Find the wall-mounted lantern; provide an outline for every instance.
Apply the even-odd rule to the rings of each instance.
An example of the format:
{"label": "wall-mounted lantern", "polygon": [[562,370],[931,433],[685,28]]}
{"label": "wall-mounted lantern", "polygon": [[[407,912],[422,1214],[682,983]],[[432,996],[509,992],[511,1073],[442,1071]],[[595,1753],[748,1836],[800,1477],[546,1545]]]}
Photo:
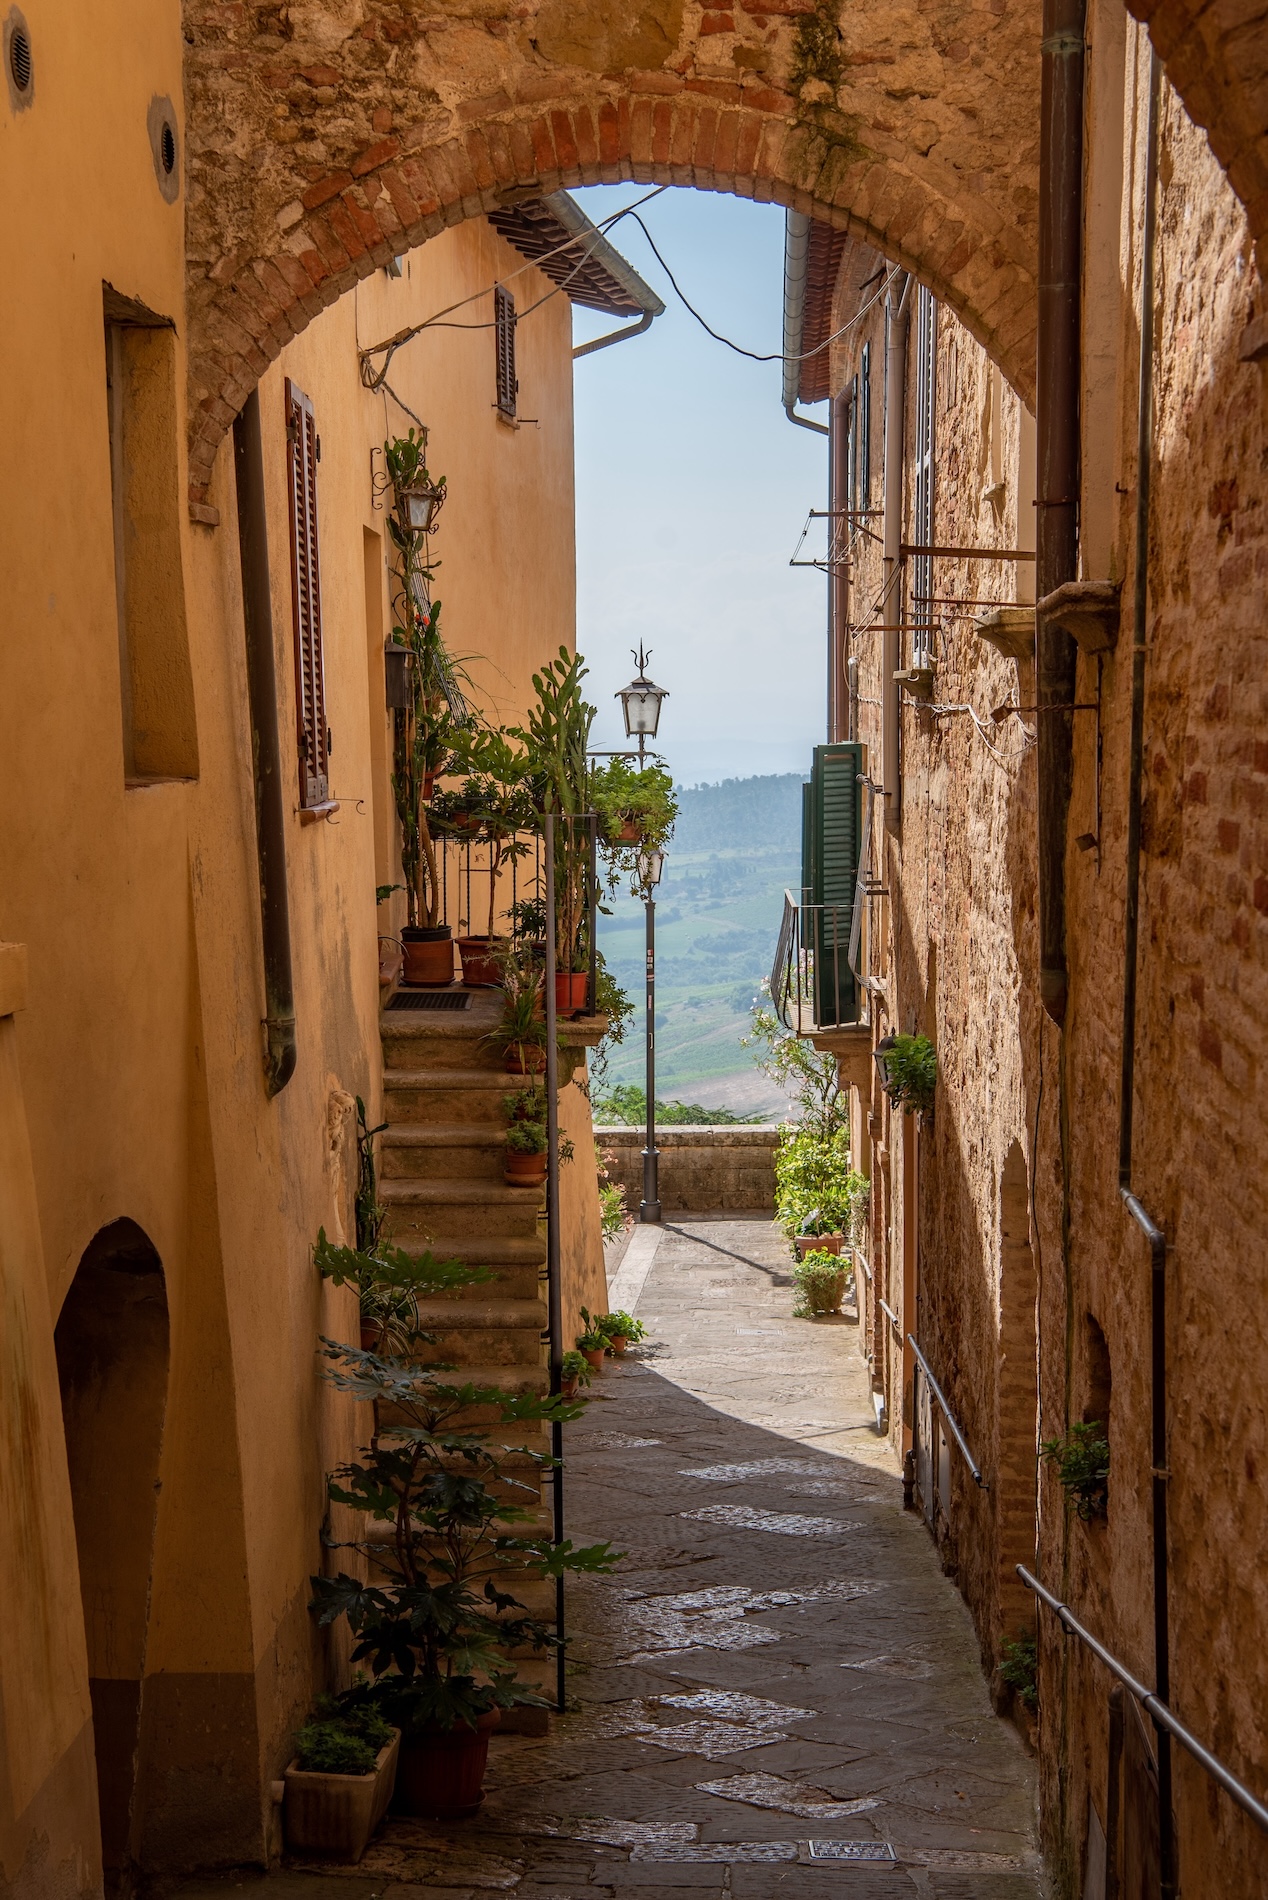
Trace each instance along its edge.
{"label": "wall-mounted lantern", "polygon": [[430,482],[424,472],[407,487],[398,487],[396,492],[399,511],[408,530],[412,533],[427,533],[431,531],[446,495],[446,483],[443,477],[439,483]]}

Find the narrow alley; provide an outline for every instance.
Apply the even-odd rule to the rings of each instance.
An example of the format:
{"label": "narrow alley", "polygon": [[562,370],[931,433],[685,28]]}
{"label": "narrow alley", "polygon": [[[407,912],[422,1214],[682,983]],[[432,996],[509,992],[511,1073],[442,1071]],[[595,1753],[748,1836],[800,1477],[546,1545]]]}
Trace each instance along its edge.
{"label": "narrow alley", "polygon": [[[917,1517],[903,1512],[897,1462],[876,1431],[851,1319],[793,1320],[787,1245],[767,1221],[686,1219],[635,1234],[614,1285],[649,1327],[639,1356],[606,1365],[584,1419],[567,1430],[567,1532],[576,1544],[607,1538],[628,1554],[614,1577],[569,1584],[571,1712],[542,1737],[495,1738],[481,1814],[449,1828],[395,1816],[343,1879],[323,1865],[324,1891],[376,1900],[465,1900],[482,1891],[514,1892],[523,1900],[599,1894],[619,1900],[702,1900],[729,1892],[746,1900],[860,1900],[911,1893],[942,1900],[1018,1900],[1040,1894],[1032,1768],[1016,1730],[992,1714],[969,1617]],[[296,1885],[294,1900],[313,1900],[313,1880]]]}

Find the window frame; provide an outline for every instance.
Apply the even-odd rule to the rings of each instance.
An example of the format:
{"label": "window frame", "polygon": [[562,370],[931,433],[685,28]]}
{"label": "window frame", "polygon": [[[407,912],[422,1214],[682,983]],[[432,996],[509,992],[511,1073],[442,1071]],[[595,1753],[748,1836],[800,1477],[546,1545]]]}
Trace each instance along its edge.
{"label": "window frame", "polygon": [[494,285],[495,406],[503,419],[509,422],[517,421],[518,381],[516,359],[516,336],[517,316],[514,295],[501,283]]}

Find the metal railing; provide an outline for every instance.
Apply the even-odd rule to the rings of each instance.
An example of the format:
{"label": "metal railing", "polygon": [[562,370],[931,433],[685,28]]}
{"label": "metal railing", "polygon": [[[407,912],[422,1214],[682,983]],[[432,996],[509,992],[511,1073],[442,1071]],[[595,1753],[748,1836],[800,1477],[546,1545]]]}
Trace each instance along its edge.
{"label": "metal railing", "polygon": [[851,951],[858,898],[846,904],[816,904],[800,901],[787,889],[769,987],[775,1013],[784,1027],[795,1033],[857,1021],[857,1003],[848,1018],[842,1012],[843,982],[858,995]]}
{"label": "metal railing", "polygon": [[1268,1808],[1187,1730],[1163,1701],[1134,1677],[1077,1619],[1066,1605],[1051,1593],[1022,1565],[1017,1565],[1016,1570],[1023,1583],[1056,1615],[1064,1628],[1079,1639],[1125,1687],[1149,1715],[1156,1727],[1173,1737],[1258,1825],[1268,1833]]}
{"label": "metal railing", "polygon": [[989,1490],[989,1486],[969,1447],[964,1435],[949,1406],[941,1387],[912,1333],[907,1333],[907,1342],[928,1383],[931,1392],[937,1404],[944,1423],[964,1458],[974,1482],[980,1489]]}

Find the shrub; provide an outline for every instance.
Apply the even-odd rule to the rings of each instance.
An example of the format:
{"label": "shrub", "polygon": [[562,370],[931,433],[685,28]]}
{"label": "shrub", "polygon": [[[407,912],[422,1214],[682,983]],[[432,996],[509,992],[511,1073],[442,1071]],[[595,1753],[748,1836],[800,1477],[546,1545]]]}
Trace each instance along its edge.
{"label": "shrub", "polygon": [[569,1350],[563,1354],[561,1364],[561,1377],[565,1380],[576,1378],[580,1385],[590,1385],[592,1377],[592,1369],[582,1353],[576,1350]]}
{"label": "shrub", "polygon": [[595,1147],[596,1171],[598,1176],[602,1239],[606,1242],[618,1238],[632,1222],[626,1203],[626,1190],[623,1184],[611,1182],[608,1164],[615,1158],[610,1152],[604,1153],[596,1140]]}
{"label": "shrub", "polygon": [[1055,1465],[1059,1481],[1082,1521],[1106,1517],[1107,1507],[1110,1447],[1101,1421],[1073,1423],[1067,1436],[1040,1442],[1041,1458]]}
{"label": "shrub", "polygon": [[595,1322],[596,1328],[606,1334],[609,1339],[623,1337],[632,1343],[646,1337],[646,1326],[629,1314],[621,1311],[604,1315]]}
{"label": "shrub", "polygon": [[787,1235],[850,1231],[855,1206],[867,1196],[868,1181],[851,1169],[847,1132],[843,1129],[826,1137],[804,1123],[785,1123],[781,1128],[775,1162],[777,1220]]}
{"label": "shrub", "polygon": [[798,1290],[793,1316],[806,1317],[839,1312],[848,1271],[840,1256],[816,1249],[793,1267],[793,1274]]}
{"label": "shrub", "polygon": [[609,1345],[609,1335],[604,1329],[602,1322],[594,1317],[585,1306],[581,1306],[580,1313],[584,1331],[576,1337],[575,1345],[580,1352],[606,1350]]}
{"label": "shrub", "polygon": [[1022,1630],[1016,1640],[1003,1644],[1000,1671],[1001,1679],[1015,1691],[1028,1710],[1034,1712],[1038,1706],[1037,1670],[1038,1666],[1037,1642],[1033,1633]]}

